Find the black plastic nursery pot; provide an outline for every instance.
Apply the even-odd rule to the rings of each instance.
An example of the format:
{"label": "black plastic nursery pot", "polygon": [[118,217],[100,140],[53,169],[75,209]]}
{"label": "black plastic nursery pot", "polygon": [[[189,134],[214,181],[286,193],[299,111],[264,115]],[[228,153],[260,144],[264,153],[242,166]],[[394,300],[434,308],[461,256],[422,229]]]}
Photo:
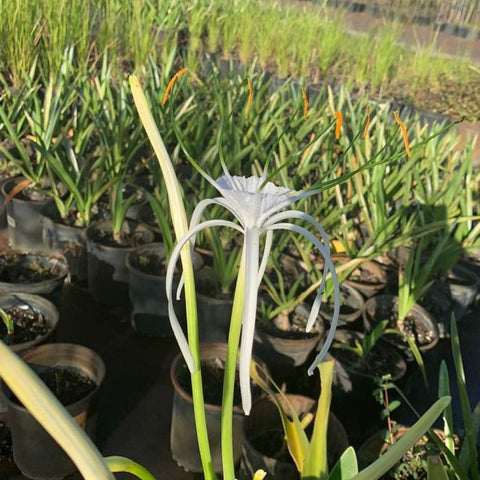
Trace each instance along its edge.
{"label": "black plastic nursery pot", "polygon": [[[338,327],[344,327],[353,326],[360,317],[365,303],[363,296],[357,289],[350,284],[346,283],[342,283],[340,287],[340,310],[338,320]],[[331,323],[333,316],[333,305],[327,302],[320,308],[320,315],[329,323]]]}
{"label": "black plastic nursery pot", "polygon": [[[200,342],[208,343],[213,342],[227,342],[233,304],[233,294],[222,294],[217,291],[217,281],[214,270],[210,265],[206,264],[199,270],[196,276],[197,296],[198,325]],[[205,263],[208,263],[208,257],[201,257],[205,259]]]}
{"label": "black plastic nursery pot", "polygon": [[[284,439],[284,435],[280,415],[272,399],[268,398],[263,398],[253,403],[250,415],[244,419],[243,428],[243,456],[241,462],[239,480],[251,480],[258,469],[263,469],[267,474],[267,478],[278,480],[295,480],[301,478],[295,465],[289,457],[288,450],[284,449],[284,454],[279,458],[275,458],[274,453],[281,452]],[[348,446],[348,439],[345,430],[340,422],[334,414],[330,412],[327,435],[328,459],[331,468]],[[315,413],[316,403],[313,399],[299,395],[293,395],[287,394],[287,398],[297,413],[301,419],[306,413]],[[285,400],[279,395],[278,399],[285,407]]]}
{"label": "black plastic nursery pot", "polygon": [[20,354],[32,348],[47,342],[52,338],[58,323],[59,317],[58,309],[53,303],[40,296],[27,293],[14,292],[10,293],[0,293],[0,308],[7,312],[13,308],[20,310],[27,315],[34,313],[41,314],[45,321],[47,331],[26,342],[9,344],[10,349]]}
{"label": "black plastic nursery pot", "polygon": [[356,270],[355,269],[344,282],[343,285],[347,284],[353,287],[367,298],[369,298],[381,292],[387,286],[387,271],[379,264],[373,261],[368,261],[359,265]]}
{"label": "black plastic nursery pot", "polygon": [[59,302],[63,286],[68,273],[68,265],[64,256],[59,253],[52,254],[32,253],[8,253],[0,255],[0,293],[12,293],[19,292],[40,295],[46,298],[56,304]]}
{"label": "black plastic nursery pot", "polygon": [[[41,328],[36,335],[33,331],[30,339],[24,341],[8,343],[10,349],[20,355],[25,352],[39,345],[46,343],[51,340],[57,327],[59,316],[57,308],[50,302],[41,296],[24,293],[9,293],[5,294],[0,294],[0,308],[8,313],[13,308],[20,310],[27,316],[33,317],[39,314],[41,315]],[[0,394],[0,413],[7,410],[7,406],[2,396]],[[8,340],[2,338],[4,342]]]}
{"label": "black plastic nursery pot", "polygon": [[479,290],[480,284],[480,280],[477,274],[465,264],[458,264],[453,267],[451,271],[447,276],[447,283],[449,287],[451,298],[453,305],[453,312],[457,320],[460,320],[468,311],[472,305]]}
{"label": "black plastic nursery pot", "polygon": [[[436,322],[426,310],[418,304],[414,304],[408,314],[410,326],[410,334],[413,335],[419,349],[423,353],[432,350],[437,344],[440,337],[438,328]],[[369,331],[375,327],[380,321],[390,319],[389,327],[397,328],[398,308],[398,297],[394,295],[383,294],[371,298],[366,301],[363,312],[363,317],[365,329]],[[408,344],[395,335],[388,334],[384,337],[385,341],[395,346],[405,352],[409,351]],[[413,356],[407,353],[407,357],[413,360]]]}
{"label": "black plastic nursery pot", "polygon": [[122,245],[114,246],[103,244],[97,240],[99,232],[112,233],[112,221],[104,221],[96,223],[89,227],[86,232],[87,237],[88,267],[88,287],[91,297],[98,303],[111,306],[127,304],[129,299],[128,285],[129,273],[126,264],[126,256],[140,245],[147,244],[153,241],[154,236],[152,232],[145,227],[134,221],[126,220],[123,225],[122,230],[125,234],[135,237],[138,243],[135,247]]}
{"label": "black plastic nursery pot", "polygon": [[86,228],[67,225],[54,220],[50,214],[51,206],[47,206],[43,211],[42,220],[42,238],[44,250],[49,251],[60,251],[65,257],[67,261],[71,278],[78,281],[85,281],[87,278],[87,261],[86,238]]}
{"label": "black plastic nursery pot", "polygon": [[[41,213],[46,206],[53,203],[53,198],[43,198],[36,200],[27,198],[20,192],[10,198],[6,205],[9,242],[11,247],[17,249],[27,251],[41,251],[43,248],[43,231]],[[15,177],[6,182],[3,186],[2,193],[8,198],[14,189],[21,182],[26,180],[22,177]]]}
{"label": "black plastic nursery pot", "polygon": [[[76,468],[73,463],[62,449],[24,407],[14,400],[10,391],[4,383],[2,389],[7,401],[9,420],[13,443],[13,454],[15,462],[20,471],[28,478],[36,480],[59,480],[74,472]],[[23,355],[23,359],[38,373],[50,367],[64,367],[68,370],[76,370],[94,382],[96,388],[83,398],[65,407],[79,425],[80,425],[92,439],[95,433],[98,390],[105,376],[105,367],[101,358],[93,351],[85,347],[72,344],[48,344],[36,348]]]}
{"label": "black plastic nursery pot", "polygon": [[[174,390],[170,439],[170,445],[173,459],[188,472],[203,472],[202,468],[196,435],[192,395],[181,386],[180,376],[187,377],[190,382],[189,374],[182,355],[178,354],[173,361],[170,368],[170,377]],[[222,472],[221,447],[221,398],[217,404],[211,403],[205,403],[205,410],[208,434],[212,458],[212,465],[215,472]],[[200,344],[200,356],[203,368],[203,363],[211,363],[223,365],[226,358],[227,345],[223,343]],[[234,459],[236,465],[240,461],[243,441],[242,426],[244,417],[241,406],[234,406],[232,435]],[[223,370],[219,380],[220,394],[223,382]],[[205,385],[205,375],[202,374],[204,381],[204,393],[207,387]]]}
{"label": "black plastic nursery pot", "polygon": [[[168,316],[168,304],[166,294],[166,280],[165,249],[162,243],[153,243],[138,248],[128,253],[126,257],[126,264],[129,274],[129,294],[132,307],[131,316],[131,323],[138,334],[150,337],[171,337],[172,333]],[[185,305],[183,297],[175,303],[175,311],[179,319],[185,319]],[[194,253],[192,259],[195,271],[202,266],[203,261],[200,255]],[[172,292],[175,297],[180,277],[177,273],[174,277]]]}
{"label": "black plastic nursery pot", "polygon": [[401,386],[407,370],[407,365],[400,353],[393,346],[383,343],[380,339],[376,344],[371,355],[362,362],[359,362],[359,357],[338,345],[343,344],[353,349],[363,338],[363,334],[352,330],[338,329],[335,334],[333,346],[330,350],[331,355],[336,359],[335,374],[335,385],[333,391],[332,408],[348,431],[351,439],[361,437],[380,421],[381,407],[372,394],[376,386],[376,380],[384,375],[390,375],[392,381]]}
{"label": "black plastic nursery pot", "polygon": [[[319,316],[311,332],[306,333],[305,329],[292,331],[279,329],[274,326],[273,320],[269,323],[257,321],[255,332],[255,336],[254,351],[269,367],[273,371],[286,367],[296,367],[305,364],[311,353],[319,343],[324,331],[323,320]],[[306,324],[310,311],[308,306],[304,304],[300,304],[295,308],[294,314],[304,318],[304,324]]]}
{"label": "black plastic nursery pot", "polygon": [[7,228],[8,224],[7,223],[7,217],[5,201],[4,186],[7,182],[11,180],[11,177],[7,177],[5,178],[0,178],[0,229],[2,229]]}

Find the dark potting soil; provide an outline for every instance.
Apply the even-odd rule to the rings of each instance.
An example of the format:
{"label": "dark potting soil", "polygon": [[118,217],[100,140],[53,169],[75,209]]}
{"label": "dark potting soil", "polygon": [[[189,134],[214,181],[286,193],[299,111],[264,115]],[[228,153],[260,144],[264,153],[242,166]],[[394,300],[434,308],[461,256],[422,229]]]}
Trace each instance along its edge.
{"label": "dark potting soil", "polygon": [[0,282],[25,284],[30,283],[34,283],[57,278],[56,269],[44,265],[34,257],[36,256],[19,254],[0,255]]}
{"label": "dark potting soil", "polygon": [[4,462],[14,463],[13,462],[12,440],[10,431],[7,425],[2,421],[0,421],[0,466]]}
{"label": "dark potting soil", "polygon": [[341,348],[334,348],[332,351],[333,356],[343,365],[354,370],[360,374],[375,377],[380,377],[389,374],[394,378],[401,372],[397,364],[398,359],[397,355],[391,353],[389,347],[382,349],[380,349],[375,346],[367,357],[361,357],[355,353]]}
{"label": "dark potting soil", "polygon": [[[201,362],[201,366],[204,398],[205,403],[213,405],[221,405],[222,401],[224,370],[225,362],[218,358]],[[190,376],[189,370],[185,365],[179,370],[178,381],[181,387],[190,395],[192,395]],[[238,405],[241,403],[241,399],[238,379],[236,379],[234,393],[234,405]]]}
{"label": "dark potting soil", "polygon": [[[344,303],[340,300],[341,302],[340,307],[339,314],[344,316],[348,316],[354,313],[359,311],[360,310]],[[334,310],[333,305],[329,303],[326,303],[321,306],[321,309],[323,309],[325,313],[328,313],[328,315],[333,317],[333,314]]]}
{"label": "dark potting soil", "polygon": [[[396,304],[393,306],[387,306],[380,308],[376,311],[375,318],[368,318],[372,323],[372,329],[381,321],[388,320],[388,327],[399,329],[400,331],[413,338],[419,347],[430,344],[435,338],[434,333],[425,325],[412,314],[408,314],[404,320],[402,325],[398,325],[398,307]],[[404,347],[406,344],[399,335],[387,334],[389,342]]]}
{"label": "dark potting soil", "polygon": [[102,230],[98,229],[94,229],[91,238],[94,242],[100,244],[104,246],[118,248],[132,248],[143,245],[146,243],[144,232],[140,231],[139,232],[129,233],[121,232],[119,240],[114,239],[112,232]]}
{"label": "dark potting soil", "polygon": [[350,274],[348,278],[352,281],[369,285],[379,285],[381,282],[379,278],[370,270],[366,268],[362,268],[361,265]]}
{"label": "dark potting soil", "polygon": [[[217,358],[201,362],[202,380],[203,384],[204,402],[212,405],[221,405],[222,401],[224,371],[225,362],[217,357]],[[183,390],[192,395],[190,375],[188,368],[184,365],[180,369],[178,375],[178,381]],[[237,375],[235,380],[234,395],[234,405],[241,405],[241,400],[240,389]],[[252,399],[258,398],[261,392],[258,386],[252,385]]]}
{"label": "dark potting soil", "polygon": [[278,461],[288,463],[293,465],[294,463],[288,450],[284,437],[283,429],[273,429],[261,432],[254,438],[250,440],[251,445],[259,452],[268,457],[276,459]]}
{"label": "dark potting soil", "polygon": [[[61,216],[57,209],[52,208],[47,212],[46,216],[51,219],[54,223],[64,225],[70,227],[77,227],[79,228],[84,227],[84,220],[76,209],[72,209],[66,212],[64,216]],[[104,218],[91,218],[91,221],[96,221]]]}
{"label": "dark potting soil", "polygon": [[27,310],[16,307],[12,307],[4,311],[12,318],[14,326],[13,333],[9,334],[8,335],[6,326],[4,322],[0,320],[0,338],[8,345],[16,345],[32,341],[41,336],[46,334],[49,330],[48,324],[45,318],[41,313],[33,311],[30,309]]}
{"label": "dark potting soil", "polygon": [[266,320],[258,323],[261,329],[267,333],[285,339],[304,339],[316,337],[320,331],[320,327],[318,323],[314,325],[314,326],[310,332],[306,332],[305,329],[307,321],[306,317],[295,312],[290,312],[288,315],[284,314],[280,314],[276,319],[270,321]]}
{"label": "dark potting soil", "polygon": [[48,200],[52,198],[52,196],[41,189],[35,186],[27,186],[17,193],[14,198],[29,201],[44,201]]}
{"label": "dark potting soil", "polygon": [[161,276],[165,275],[166,271],[165,262],[165,256],[161,256],[154,253],[146,254],[148,253],[136,253],[130,257],[130,261],[132,266],[142,272],[146,274]]}
{"label": "dark potting soil", "polygon": [[[90,378],[82,373],[77,369],[70,367],[64,367],[59,366],[55,367],[42,367],[36,368],[36,372],[43,381],[54,394],[59,401],[66,407],[81,400],[95,390],[96,386],[95,382]],[[14,397],[13,400],[17,403],[21,403]]]}

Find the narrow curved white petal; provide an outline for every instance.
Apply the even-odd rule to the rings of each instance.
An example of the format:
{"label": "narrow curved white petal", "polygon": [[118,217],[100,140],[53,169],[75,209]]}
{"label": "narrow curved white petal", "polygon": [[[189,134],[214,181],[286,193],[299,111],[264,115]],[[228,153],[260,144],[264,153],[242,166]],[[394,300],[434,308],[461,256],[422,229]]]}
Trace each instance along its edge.
{"label": "narrow curved white petal", "polygon": [[[206,208],[213,204],[224,206],[222,201],[223,199],[216,199],[206,199],[199,202],[193,211],[192,216],[190,221],[189,230],[196,227],[199,223]],[[177,287],[176,296],[177,300],[180,296],[184,285],[184,277],[182,273],[179,283]],[[194,247],[196,240],[196,234],[191,237],[191,251],[193,254]]]}
{"label": "narrow curved white petal", "polygon": [[294,218],[303,220],[311,224],[319,233],[321,237],[326,248],[330,251],[329,239],[328,235],[324,229],[315,218],[308,214],[304,212],[297,210],[287,210],[289,211],[280,212],[274,215],[268,219],[265,223],[266,227],[275,223],[285,220],[293,219]]}
{"label": "narrow curved white petal", "polygon": [[[326,354],[333,340],[338,323],[338,319],[340,308],[340,292],[338,279],[333,262],[325,247],[311,232],[300,226],[286,223],[278,223],[269,227],[273,230],[282,229],[296,232],[306,237],[317,247],[324,258],[325,264],[326,272],[331,274],[334,291],[334,309],[333,316],[330,327],[329,333],[320,352],[312,363],[308,370],[308,374],[312,375],[316,366],[320,363]],[[319,296],[318,293],[312,308],[308,321],[306,331],[311,329],[316,318],[320,307],[319,302]]]}
{"label": "narrow curved white petal", "polygon": [[273,233],[271,230],[267,230],[265,243],[264,250],[261,263],[259,268],[258,275],[258,279],[257,288],[259,287],[265,271],[267,266],[268,260],[271,250],[272,245]]}
{"label": "narrow curved white petal", "polygon": [[181,252],[184,246],[203,229],[211,227],[220,226],[230,227],[241,231],[240,227],[232,222],[220,220],[209,220],[198,225],[194,228],[188,231],[188,233],[179,240],[173,251],[167,268],[166,277],[166,293],[168,305],[168,312],[171,325],[173,332],[186,363],[191,373],[195,373],[195,365],[193,357],[189,347],[187,339],[179,322],[175,312],[172,293],[175,267]]}
{"label": "narrow curved white petal", "polygon": [[242,399],[242,407],[246,415],[249,415],[251,409],[250,366],[253,345],[257,303],[258,287],[257,282],[249,280],[258,278],[259,256],[259,235],[260,233],[258,229],[246,230],[245,237],[246,267],[245,272],[245,291],[240,350],[239,375],[241,397]]}

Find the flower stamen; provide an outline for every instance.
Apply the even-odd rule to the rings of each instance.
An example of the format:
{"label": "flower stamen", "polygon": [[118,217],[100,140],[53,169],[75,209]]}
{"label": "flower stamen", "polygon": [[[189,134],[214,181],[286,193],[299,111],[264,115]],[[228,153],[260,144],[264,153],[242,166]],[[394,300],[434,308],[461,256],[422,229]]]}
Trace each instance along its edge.
{"label": "flower stamen", "polygon": [[304,109],[303,108],[304,118],[306,119],[308,115],[309,111],[309,102],[306,90],[305,88],[302,88],[302,92]]}
{"label": "flower stamen", "polygon": [[253,99],[253,91],[252,82],[250,78],[247,78],[249,94],[245,113],[245,117],[246,119],[250,111]]}
{"label": "flower stamen", "polygon": [[185,68],[180,69],[171,79],[168,84],[164,95],[162,99],[162,107],[167,102],[170,92],[178,78],[187,72],[187,68],[183,67]]}
{"label": "flower stamen", "polygon": [[335,133],[335,137],[338,141],[340,139],[341,133],[341,127],[343,123],[343,116],[341,112],[335,112],[334,117],[335,115],[336,120]]}
{"label": "flower stamen", "polygon": [[400,119],[398,111],[393,111],[396,123],[399,125],[403,138],[406,152],[408,157],[411,157],[412,153],[410,147],[410,145],[406,128],[402,120]]}

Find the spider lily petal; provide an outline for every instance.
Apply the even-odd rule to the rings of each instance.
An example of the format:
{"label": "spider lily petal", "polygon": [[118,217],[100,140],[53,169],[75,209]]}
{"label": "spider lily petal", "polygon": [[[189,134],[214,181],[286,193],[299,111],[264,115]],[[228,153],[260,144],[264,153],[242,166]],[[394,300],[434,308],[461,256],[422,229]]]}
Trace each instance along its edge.
{"label": "spider lily petal", "polygon": [[166,277],[166,292],[168,304],[168,313],[172,329],[183,356],[191,373],[195,373],[195,366],[192,354],[189,347],[188,342],[176,315],[173,302],[172,290],[173,288],[173,279],[175,267],[183,247],[202,230],[209,227],[222,226],[234,228],[241,231],[240,227],[232,222],[220,220],[210,220],[201,223],[189,230],[185,236],[180,239],[173,251],[167,268]]}
{"label": "spider lily petal", "polygon": [[[334,291],[334,310],[329,333],[320,352],[312,363],[308,370],[308,374],[312,375],[316,366],[318,365],[326,354],[333,340],[338,321],[340,306],[340,293],[338,279],[333,262],[325,247],[311,232],[300,226],[286,223],[278,223],[268,228],[275,230],[283,229],[293,231],[303,235],[311,241],[319,250],[324,258],[326,271],[326,274],[330,273],[332,278]],[[320,302],[321,286],[313,305],[307,322],[306,331],[310,331],[317,316],[320,308]]]}
{"label": "spider lily petal", "polygon": [[269,229],[266,233],[266,237],[263,255],[261,264],[258,273],[258,281],[257,288],[259,287],[265,271],[270,253],[272,245],[273,236],[273,232]]}
{"label": "spider lily petal", "polygon": [[240,389],[241,393],[243,410],[246,415],[250,414],[251,404],[250,375],[250,367],[254,336],[258,290],[258,282],[252,280],[258,278],[259,264],[259,244],[260,232],[256,227],[245,232],[245,247],[246,257],[244,311],[243,309],[239,370]]}
{"label": "spider lily petal", "polygon": [[[189,230],[193,229],[199,224],[204,211],[209,205],[216,204],[229,208],[224,205],[224,199],[220,198],[216,198],[214,199],[206,199],[199,202],[193,211],[190,223]],[[177,300],[179,298],[184,284],[184,278],[183,272],[177,288],[176,296]],[[194,247],[196,239],[196,234],[191,237],[191,251],[193,252]]]}

